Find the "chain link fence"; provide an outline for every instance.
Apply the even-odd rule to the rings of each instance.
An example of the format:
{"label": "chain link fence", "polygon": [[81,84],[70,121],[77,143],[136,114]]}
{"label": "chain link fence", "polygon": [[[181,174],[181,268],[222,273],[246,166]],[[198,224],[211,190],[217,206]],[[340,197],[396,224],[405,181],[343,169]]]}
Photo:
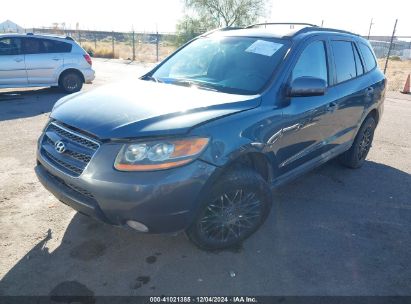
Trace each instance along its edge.
{"label": "chain link fence", "polygon": [[[388,85],[387,90],[392,91],[402,91],[407,77],[411,72],[411,36],[394,36],[391,43],[391,36],[370,36],[369,41],[373,48],[378,60],[378,64],[383,72],[386,68],[386,76],[388,80]],[[390,52],[388,60],[387,57],[389,52]],[[391,50],[389,49],[391,44]]]}
{"label": "chain link fence", "polygon": [[176,35],[173,33],[160,33],[138,32],[91,31],[87,30],[67,30],[48,28],[33,28],[29,31],[38,34],[50,34],[70,36],[74,39],[92,56],[102,58],[123,59],[141,62],[152,63],[160,61],[172,53],[177,48],[176,41]]}

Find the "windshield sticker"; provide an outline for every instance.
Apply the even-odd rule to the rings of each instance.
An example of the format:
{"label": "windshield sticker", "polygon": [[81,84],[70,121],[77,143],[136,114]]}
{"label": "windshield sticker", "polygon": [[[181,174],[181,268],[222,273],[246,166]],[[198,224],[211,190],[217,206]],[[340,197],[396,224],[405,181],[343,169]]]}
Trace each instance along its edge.
{"label": "windshield sticker", "polygon": [[244,51],[248,52],[258,54],[266,56],[271,56],[280,49],[283,45],[283,44],[262,40],[257,40],[252,44]]}

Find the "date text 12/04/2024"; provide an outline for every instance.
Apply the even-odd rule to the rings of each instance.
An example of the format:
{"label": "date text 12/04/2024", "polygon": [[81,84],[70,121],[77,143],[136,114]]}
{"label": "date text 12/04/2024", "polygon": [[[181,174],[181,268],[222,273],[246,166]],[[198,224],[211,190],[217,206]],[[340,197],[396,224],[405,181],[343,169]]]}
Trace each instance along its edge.
{"label": "date text 12/04/2024", "polygon": [[229,297],[222,296],[216,297],[205,296],[193,297],[186,296],[182,297],[172,296],[174,297],[166,296],[164,297],[150,297],[150,303],[158,303],[162,302],[169,303],[258,303],[258,300],[254,297],[241,296]]}

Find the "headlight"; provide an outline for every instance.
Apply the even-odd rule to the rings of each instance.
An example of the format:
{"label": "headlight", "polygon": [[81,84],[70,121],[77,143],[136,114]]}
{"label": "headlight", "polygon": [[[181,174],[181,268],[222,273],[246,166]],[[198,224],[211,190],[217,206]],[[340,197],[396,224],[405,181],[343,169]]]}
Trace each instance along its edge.
{"label": "headlight", "polygon": [[189,138],[187,139],[176,139],[137,143],[124,145],[118,154],[115,161],[114,166],[117,170],[124,171],[150,171],[166,169],[180,166],[188,163],[194,160],[205,148],[209,142],[209,138]]}

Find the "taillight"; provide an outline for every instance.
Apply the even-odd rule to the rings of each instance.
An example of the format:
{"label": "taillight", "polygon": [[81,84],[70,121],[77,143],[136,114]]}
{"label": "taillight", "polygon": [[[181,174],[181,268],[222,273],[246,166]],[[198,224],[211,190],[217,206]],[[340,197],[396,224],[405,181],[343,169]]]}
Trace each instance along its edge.
{"label": "taillight", "polygon": [[88,64],[92,65],[92,61],[91,58],[89,54],[85,54],[83,55],[85,59],[88,63]]}

